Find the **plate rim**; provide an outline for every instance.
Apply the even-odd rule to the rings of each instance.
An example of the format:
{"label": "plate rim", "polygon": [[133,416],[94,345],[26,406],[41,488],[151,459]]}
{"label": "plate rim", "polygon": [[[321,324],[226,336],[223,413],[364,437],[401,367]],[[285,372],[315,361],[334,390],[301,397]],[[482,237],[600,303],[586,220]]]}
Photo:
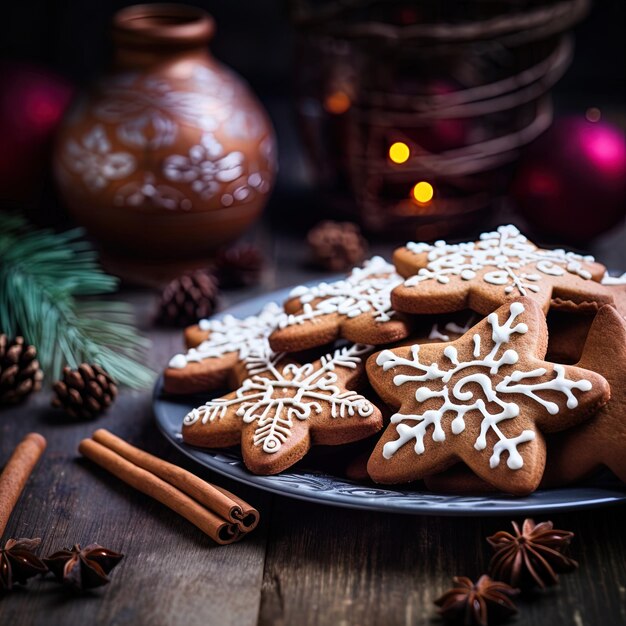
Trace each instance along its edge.
{"label": "plate rim", "polygon": [[[432,497],[437,499],[428,504],[411,503],[410,499],[403,502],[405,495],[398,491],[397,503],[391,495],[381,496],[398,490],[398,486],[391,485],[382,487],[362,483],[320,472],[310,472],[309,476],[326,477],[349,487],[361,488],[365,492],[381,492],[380,497],[341,493],[332,489],[328,491],[300,490],[297,486],[278,482],[275,476],[257,476],[241,466],[219,461],[201,449],[186,445],[169,429],[164,403],[174,403],[178,400],[183,400],[189,396],[173,396],[163,397],[163,374],[161,373],[155,383],[152,395],[152,407],[158,429],[169,443],[193,461],[230,479],[274,494],[323,505],[345,508],[402,514],[412,514],[459,517],[496,516],[572,511],[590,509],[626,503],[626,489],[585,486],[585,492],[591,492],[582,500],[558,501],[558,494],[562,497],[569,492],[574,493],[582,487],[565,487],[547,490],[541,490],[520,498],[506,495],[469,495],[437,494],[427,491],[416,491],[415,496],[427,499]],[[250,309],[258,310],[269,301],[283,301],[293,287],[288,287],[263,294],[257,295],[228,307],[210,319],[220,319],[226,315],[251,316]],[[547,502],[532,502],[536,494],[544,494],[553,491],[555,499]],[[284,472],[280,475],[299,475]],[[477,505],[480,500],[484,501],[482,506]],[[219,449],[210,449],[219,454]]]}

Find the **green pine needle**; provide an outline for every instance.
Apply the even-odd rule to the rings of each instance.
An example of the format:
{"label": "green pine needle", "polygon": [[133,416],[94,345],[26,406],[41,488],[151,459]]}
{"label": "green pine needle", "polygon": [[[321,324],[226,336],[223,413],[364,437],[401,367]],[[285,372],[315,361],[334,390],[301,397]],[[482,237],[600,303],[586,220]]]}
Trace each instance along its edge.
{"label": "green pine needle", "polygon": [[144,388],[152,383],[154,373],[142,363],[149,342],[140,336],[133,323],[132,309],[125,303],[94,300],[90,298],[77,299],[76,296],[94,296],[115,292],[118,284],[117,279],[104,273],[97,263],[97,254],[88,243],[82,239],[83,231],[79,229],[58,233],[48,229],[36,230],[20,215],[0,213],[0,331],[10,336],[23,335],[26,341],[37,348],[39,361],[47,379],[52,381],[59,377],[64,366],[76,367],[83,362],[98,363],[119,383],[134,388]]}

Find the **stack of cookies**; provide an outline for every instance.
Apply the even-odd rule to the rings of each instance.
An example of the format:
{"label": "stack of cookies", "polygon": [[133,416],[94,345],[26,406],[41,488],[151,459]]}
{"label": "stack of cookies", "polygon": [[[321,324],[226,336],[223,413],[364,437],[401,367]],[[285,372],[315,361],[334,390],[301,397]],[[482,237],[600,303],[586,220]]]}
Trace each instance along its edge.
{"label": "stack of cookies", "polygon": [[244,319],[204,320],[184,332],[188,353],[174,356],[164,374],[165,391],[174,394],[206,393],[225,388],[232,392],[204,403],[183,418],[182,437],[189,445],[214,448],[239,445],[247,468],[258,474],[277,474],[303,458],[312,445],[344,446],[363,439],[371,443],[366,474],[376,483],[399,484],[422,480],[430,490],[454,492],[501,491],[516,495],[527,495],[539,487],[571,484],[606,466],[626,483],[626,280],[607,277],[605,268],[590,257],[563,250],[545,250],[534,246],[514,226],[502,226],[471,243],[410,243],[394,252],[393,265],[376,256],[342,280],[295,288],[283,306],[268,304],[258,315]]}

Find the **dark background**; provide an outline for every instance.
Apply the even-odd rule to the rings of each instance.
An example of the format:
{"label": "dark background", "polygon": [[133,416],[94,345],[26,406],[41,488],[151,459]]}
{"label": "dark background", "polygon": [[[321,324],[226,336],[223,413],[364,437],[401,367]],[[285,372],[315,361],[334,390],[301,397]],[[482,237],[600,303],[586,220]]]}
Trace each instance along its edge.
{"label": "dark background", "polygon": [[[244,76],[268,108],[278,135],[280,166],[278,185],[270,210],[285,202],[280,198],[290,197],[308,183],[306,160],[298,135],[291,100],[293,28],[289,19],[288,2],[276,0],[208,0],[186,3],[203,7],[216,18],[217,31],[211,47],[215,56]],[[113,12],[133,2],[98,0],[12,0],[3,4],[0,58],[27,60],[50,67],[82,86],[106,69],[110,51],[109,28]],[[602,0],[594,2],[589,16],[575,29],[576,51],[573,64],[554,90],[556,113],[583,113],[589,107],[600,107],[604,119],[626,127],[626,65],[626,3],[622,0]]]}
{"label": "dark background", "polygon": [[[109,50],[108,29],[113,12],[133,2],[98,0],[12,0],[3,7],[1,55],[6,58],[24,59],[45,64],[82,84],[105,68]],[[261,96],[289,95],[292,29],[288,15],[288,3],[284,0],[208,0],[185,3],[202,7],[211,13],[217,21],[217,31],[212,47],[216,56],[242,74]],[[557,101],[566,111],[571,100],[581,107],[605,105],[611,107],[624,105],[625,95],[626,23],[626,3],[622,0],[595,0],[590,14],[575,30],[577,47],[574,63],[554,91]]]}

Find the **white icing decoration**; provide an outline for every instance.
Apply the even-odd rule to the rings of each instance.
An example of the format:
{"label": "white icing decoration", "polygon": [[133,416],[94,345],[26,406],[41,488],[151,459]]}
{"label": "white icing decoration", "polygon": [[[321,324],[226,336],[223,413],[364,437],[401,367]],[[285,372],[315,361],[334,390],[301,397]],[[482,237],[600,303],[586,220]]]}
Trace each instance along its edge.
{"label": "white icing decoration", "polygon": [[538,270],[548,275],[557,276],[561,276],[565,274],[565,272],[562,267],[556,265],[550,261],[542,261],[537,262],[536,266]]}
{"label": "white icing decoration", "polygon": [[610,276],[607,272],[603,277],[601,283],[604,285],[626,285],[626,272],[619,276]]}
{"label": "white icing decoration", "polygon": [[199,325],[200,329],[210,333],[209,338],[196,347],[188,350],[186,354],[177,354],[169,361],[169,367],[181,369],[191,362],[199,362],[206,359],[220,357],[228,353],[237,352],[239,359],[245,362],[249,373],[256,370],[259,366],[258,359],[262,359],[272,355],[268,340],[269,334],[275,329],[277,317],[283,310],[278,304],[271,302],[265,306],[259,314],[243,319],[238,319],[231,315],[225,316],[221,319],[207,320],[200,320]]}
{"label": "white icing decoration", "polygon": [[[336,313],[352,318],[365,313],[370,313],[377,322],[388,322],[394,314],[391,307],[390,294],[392,289],[402,283],[402,278],[395,271],[394,267],[379,256],[375,256],[364,263],[363,267],[354,269],[346,279],[329,283],[323,282],[311,287],[301,286],[294,288],[289,297],[298,297],[303,305],[302,313],[295,314],[283,314],[278,323],[279,328],[315,320],[321,316]],[[318,299],[322,300],[314,303]]]}
{"label": "white icing decoration", "polygon": [[[478,315],[471,314],[462,326],[454,322],[449,322],[445,324],[444,329],[446,331],[460,336],[464,334],[478,322]],[[447,342],[451,340],[450,336],[441,331],[438,323],[434,323],[428,338],[434,340],[439,340],[443,342]]]}
{"label": "white icing decoration", "polygon": [[491,284],[498,285],[505,285],[509,282],[509,277],[506,271],[500,270],[487,273],[483,276],[483,280]]}
{"label": "white icing decoration", "polygon": [[[508,320],[501,326],[496,313],[490,314],[487,319],[492,328],[490,352],[481,357],[480,335],[474,334],[474,361],[459,362],[456,348],[451,344],[444,349],[444,355],[451,364],[450,369],[442,369],[438,363],[425,364],[420,361],[420,345],[411,346],[411,358],[401,358],[389,350],[382,351],[375,361],[384,371],[400,366],[416,371],[416,375],[398,374],[392,379],[396,386],[417,382],[431,382],[431,386],[416,387],[415,398],[418,404],[437,397],[443,401],[438,409],[430,409],[421,414],[394,414],[390,422],[395,424],[398,438],[385,444],[383,451],[384,458],[389,459],[399,449],[414,438],[415,453],[424,453],[424,439],[428,426],[433,426],[432,440],[442,443],[446,438],[442,425],[443,416],[448,412],[456,415],[450,424],[453,435],[458,435],[465,430],[465,415],[471,411],[478,411],[482,417],[480,433],[473,446],[479,451],[487,447],[487,434],[491,429],[498,438],[490,458],[490,468],[498,467],[502,452],[508,453],[507,466],[513,470],[521,469],[524,460],[518,450],[520,444],[533,440],[536,434],[531,430],[525,430],[515,437],[507,438],[498,427],[499,422],[517,417],[521,409],[515,401],[505,401],[502,395],[523,395],[542,406],[552,415],[559,413],[558,405],[539,396],[537,392],[550,390],[562,394],[567,398],[567,407],[573,409],[579,402],[572,392],[575,389],[585,392],[591,389],[591,383],[586,380],[573,381],[566,378],[564,366],[554,365],[555,377],[541,382],[531,382],[545,376],[547,369],[539,368],[527,372],[512,368],[512,372],[503,376],[500,369],[518,364],[519,358],[517,351],[511,348],[501,351],[514,334],[525,334],[528,330],[527,324],[514,322],[524,311],[523,303],[515,302],[510,305]],[[453,376],[468,368],[473,368],[474,372],[458,378],[452,387],[447,386]],[[472,383],[481,387],[485,399],[478,397],[467,386]],[[490,413],[486,403],[499,405],[500,413]],[[501,379],[495,385],[492,376],[499,374]],[[438,390],[434,381],[442,382]],[[483,368],[484,372],[475,372],[476,368]],[[411,426],[407,421],[416,423]]]}
{"label": "white icing decoration", "polygon": [[[477,273],[489,268],[495,268],[483,274],[483,281],[496,286],[503,286],[505,293],[511,294],[515,291],[524,296],[529,292],[538,293],[541,285],[533,284],[541,281],[542,275],[555,277],[564,275],[568,272],[586,280],[592,279],[592,275],[582,264],[586,262],[593,262],[593,257],[580,255],[563,249],[547,250],[538,248],[524,237],[515,226],[501,226],[494,232],[483,233],[478,242],[469,242],[457,244],[448,244],[444,241],[437,241],[432,245],[410,242],[406,244],[407,249],[416,254],[427,254],[427,265],[419,270],[417,274],[407,279],[404,284],[409,287],[416,286],[425,281],[433,280],[441,284],[448,284],[451,277],[458,276],[463,280],[470,280],[476,277]],[[524,271],[532,265],[539,273]]]}
{"label": "white icing decoration", "polygon": [[448,335],[444,334],[440,331],[437,322],[432,327],[428,339],[446,342],[450,341],[450,337]]}
{"label": "white icing decoration", "polygon": [[178,354],[171,358],[168,367],[178,369],[183,369],[187,365],[189,361],[185,354]]}
{"label": "white icing decoration", "polygon": [[200,420],[204,424],[223,418],[231,406],[238,406],[236,413],[246,423],[258,422],[253,437],[254,446],[262,446],[263,451],[270,454],[278,451],[291,434],[293,419],[306,420],[315,414],[321,413],[323,404],[329,405],[332,418],[358,415],[364,417],[371,416],[375,408],[367,399],[354,391],[342,389],[336,384],[339,378],[335,370],[339,368],[355,369],[361,362],[361,357],[371,351],[371,346],[356,344],[339,349],[321,358],[318,365],[311,363],[300,365],[289,363],[281,366],[279,357],[267,358],[262,372],[249,377],[237,391],[233,399],[222,398],[210,401],[204,405],[191,411],[184,419],[184,425],[188,426]]}
{"label": "white icing decoration", "polygon": [[481,340],[480,336],[481,335],[475,334],[473,338],[474,345],[473,356],[477,359],[480,355],[481,344]]}

